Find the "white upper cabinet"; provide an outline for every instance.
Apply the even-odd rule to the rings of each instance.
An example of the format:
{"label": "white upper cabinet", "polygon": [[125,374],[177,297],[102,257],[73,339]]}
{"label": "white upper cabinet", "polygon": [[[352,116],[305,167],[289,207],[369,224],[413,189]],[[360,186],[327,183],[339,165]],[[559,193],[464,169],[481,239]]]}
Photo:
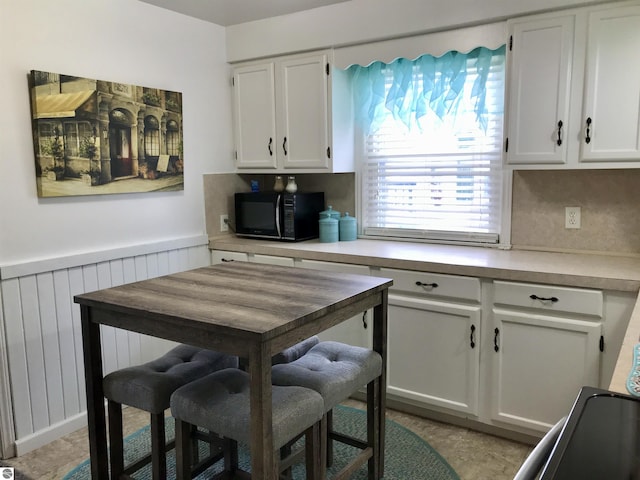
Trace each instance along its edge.
{"label": "white upper cabinet", "polygon": [[585,162],[617,160],[640,162],[640,5],[621,8],[610,8],[591,12],[589,16],[584,103],[582,122],[581,161]]}
{"label": "white upper cabinet", "polygon": [[234,115],[234,133],[236,149],[237,165],[241,168],[276,168],[277,164],[276,141],[276,117],[274,75],[274,62],[238,67],[234,70],[233,85]]}
{"label": "white upper cabinet", "polygon": [[[291,173],[338,172],[353,171],[353,153],[346,156],[348,161],[344,162],[345,155],[341,152],[334,152],[332,133],[334,124],[332,104],[333,85],[329,51],[311,54],[295,55],[244,64],[234,67],[233,84],[234,132],[236,151],[236,166],[239,172],[265,173],[286,172]],[[342,86],[341,77],[336,84]],[[337,122],[343,113],[338,112]],[[336,161],[334,155],[341,156]]]}
{"label": "white upper cabinet", "polygon": [[567,131],[569,119],[570,86],[575,16],[562,17],[516,22],[511,25],[511,59],[510,74],[512,80],[510,86],[508,146],[508,162],[512,164],[564,164],[567,156]]}
{"label": "white upper cabinet", "polygon": [[613,6],[607,5],[573,10],[560,14],[539,15],[510,21],[510,72],[507,129],[507,163],[514,168],[609,168],[640,167],[640,64],[637,60],[640,49],[640,5],[636,2],[625,2]]}
{"label": "white upper cabinet", "polygon": [[326,55],[314,55],[277,61],[276,70],[277,130],[281,143],[276,147],[284,168],[327,168],[330,152],[328,101],[329,68]]}

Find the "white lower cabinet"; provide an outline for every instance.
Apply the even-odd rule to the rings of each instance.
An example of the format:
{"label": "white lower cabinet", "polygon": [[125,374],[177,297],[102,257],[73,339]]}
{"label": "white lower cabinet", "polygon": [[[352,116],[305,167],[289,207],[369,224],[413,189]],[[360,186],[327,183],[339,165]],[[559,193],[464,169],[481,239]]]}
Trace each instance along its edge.
{"label": "white lower cabinet", "polygon": [[491,420],[536,431],[545,432],[563,416],[568,414],[577,394],[583,385],[599,387],[602,356],[601,348],[603,300],[602,291],[496,281],[494,285],[494,305],[492,311],[493,318],[491,335],[492,343],[486,350],[491,357]]}
{"label": "white lower cabinet", "polygon": [[400,401],[404,400],[416,405],[474,416],[478,416],[478,405],[481,320],[481,282],[476,278],[381,268],[375,275],[394,279],[394,285],[390,288],[388,314],[388,342],[387,393]]}
{"label": "white lower cabinet", "polygon": [[414,298],[397,295],[389,295],[388,320],[388,394],[426,405],[441,407],[477,416],[478,410],[479,363],[480,350],[479,339],[481,325],[480,306],[459,305],[420,298]]}
{"label": "white lower cabinet", "polygon": [[[436,412],[461,417],[503,429],[530,435],[541,435],[569,411],[581,387],[586,385],[607,388],[636,298],[635,293],[629,293],[496,280],[330,262],[212,250],[213,263],[232,260],[241,260],[390,278],[394,280],[388,296],[388,338],[387,395],[394,401]],[[372,310],[358,315],[321,333],[320,338],[371,348],[372,344]]]}
{"label": "white lower cabinet", "polygon": [[[321,341],[331,340],[362,347],[371,348],[372,344],[373,314],[372,310],[368,310],[326,330],[318,335]],[[296,260],[296,267],[352,274],[369,275],[369,267],[367,266],[309,260]]]}

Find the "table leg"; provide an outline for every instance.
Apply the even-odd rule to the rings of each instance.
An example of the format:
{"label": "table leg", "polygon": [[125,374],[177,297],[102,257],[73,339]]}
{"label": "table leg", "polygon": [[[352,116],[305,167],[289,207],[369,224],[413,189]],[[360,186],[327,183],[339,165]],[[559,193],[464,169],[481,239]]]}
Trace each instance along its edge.
{"label": "table leg", "polygon": [[385,445],[386,405],[386,379],[387,357],[387,321],[388,299],[388,290],[381,291],[381,303],[374,308],[373,348],[382,356],[382,369],[380,377],[376,387],[378,389],[376,397],[377,402],[379,434],[379,440],[378,444],[379,450],[379,465],[378,470],[379,478],[384,478],[384,472]]}
{"label": "table leg", "polygon": [[100,328],[99,324],[91,322],[91,312],[90,307],[81,304],[81,320],[83,347],[83,355],[85,375],[85,383],[87,402],[87,413],[90,455],[91,463],[91,478],[95,480],[108,479],[108,463],[106,423],[104,407],[104,396],[102,383],[103,375]]}
{"label": "table leg", "polygon": [[277,472],[275,472],[272,421],[271,361],[271,357],[263,344],[251,349],[249,361],[250,385],[251,446],[251,466],[252,470],[251,477],[263,480],[277,480]]}

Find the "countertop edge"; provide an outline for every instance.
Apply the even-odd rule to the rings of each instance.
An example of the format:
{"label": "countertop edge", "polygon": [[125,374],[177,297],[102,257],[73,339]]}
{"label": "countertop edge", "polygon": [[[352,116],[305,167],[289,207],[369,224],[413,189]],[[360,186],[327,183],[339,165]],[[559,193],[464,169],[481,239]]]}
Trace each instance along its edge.
{"label": "countertop edge", "polygon": [[640,295],[637,299],[630,318],[616,363],[609,387],[609,390],[625,394],[629,394],[626,387],[627,378],[633,365],[633,356],[634,346],[640,342]]}
{"label": "countertop edge", "polygon": [[[453,247],[425,244],[417,244],[422,248],[436,250],[432,259],[425,257],[413,259],[400,257],[389,251],[389,242],[370,240],[358,240],[357,242],[367,242],[368,248],[374,241],[382,247],[374,256],[369,248],[358,251],[356,242],[339,242],[334,244],[308,243],[281,243],[265,240],[243,239],[230,236],[209,239],[210,250],[221,250],[252,254],[280,256],[311,260],[358,264],[372,267],[424,271],[435,273],[470,276],[490,279],[540,283],[637,293],[640,289],[640,259],[633,257],[606,257],[587,254],[569,254],[532,251],[501,250],[478,247]],[[400,250],[404,247],[416,248],[416,243],[392,242],[398,245],[393,247]],[[567,272],[562,272],[562,261],[568,261]],[[613,272],[618,268],[629,270]],[[545,263],[544,267],[535,266],[540,264]],[[466,255],[456,255],[461,251]],[[549,264],[553,265],[552,269],[547,268]]]}

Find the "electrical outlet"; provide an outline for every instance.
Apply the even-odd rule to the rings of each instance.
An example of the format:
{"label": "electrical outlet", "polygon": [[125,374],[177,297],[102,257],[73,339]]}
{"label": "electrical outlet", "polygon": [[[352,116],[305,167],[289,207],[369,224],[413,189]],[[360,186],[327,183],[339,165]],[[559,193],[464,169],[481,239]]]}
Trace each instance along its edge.
{"label": "electrical outlet", "polygon": [[581,229],[581,207],[565,207],[565,229]]}
{"label": "electrical outlet", "polygon": [[227,232],[229,227],[228,226],[228,216],[227,214],[223,214],[221,215],[220,216],[220,231],[223,232]]}

